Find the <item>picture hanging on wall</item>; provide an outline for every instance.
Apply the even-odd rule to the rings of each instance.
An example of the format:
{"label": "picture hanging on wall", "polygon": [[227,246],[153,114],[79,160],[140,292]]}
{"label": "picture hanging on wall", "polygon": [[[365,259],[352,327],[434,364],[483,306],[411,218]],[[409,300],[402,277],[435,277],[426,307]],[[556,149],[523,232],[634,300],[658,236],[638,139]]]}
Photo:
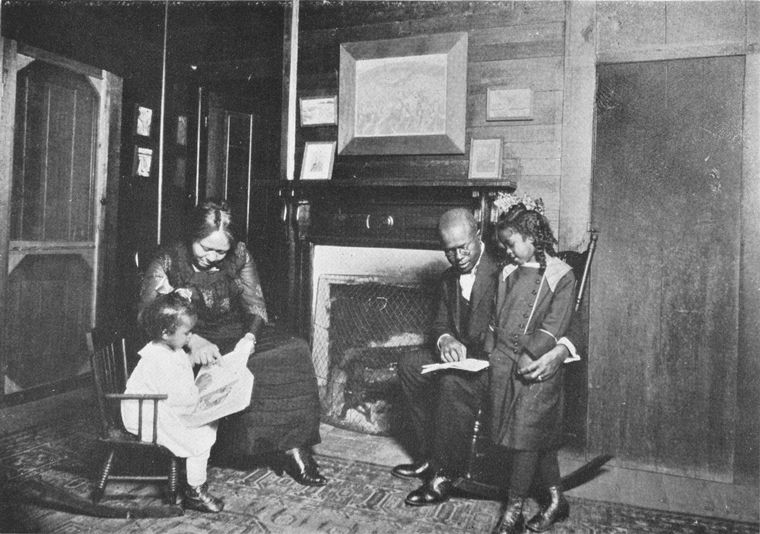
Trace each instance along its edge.
{"label": "picture hanging on wall", "polygon": [[299,99],[300,121],[301,126],[337,125],[337,96],[330,96],[328,97],[303,97]]}
{"label": "picture hanging on wall", "polygon": [[322,179],[331,179],[335,155],[336,141],[330,142],[306,142],[304,150],[300,178],[301,180]]}
{"label": "picture hanging on wall", "polygon": [[465,133],[467,98],[467,52],[468,36],[466,32],[424,35],[395,39],[345,43],[340,45],[338,153],[342,155],[435,154],[464,154],[466,147]]}
{"label": "picture hanging on wall", "polygon": [[501,176],[501,167],[502,141],[499,137],[495,139],[472,139],[470,148],[469,171],[468,178],[482,178],[499,179]]}
{"label": "picture hanging on wall", "polygon": [[151,137],[152,117],[153,112],[151,108],[139,105],[136,105],[135,110],[135,134],[146,137]]}
{"label": "picture hanging on wall", "polygon": [[187,146],[187,124],[188,117],[185,115],[178,115],[177,120],[176,143],[181,146]]}
{"label": "picture hanging on wall", "polygon": [[493,121],[520,120],[532,120],[533,92],[530,88],[517,89],[513,88],[497,87],[492,87],[487,89],[486,108],[486,121]]}
{"label": "picture hanging on wall", "polygon": [[133,175],[140,177],[151,177],[151,172],[153,150],[145,147],[135,147],[133,167]]}

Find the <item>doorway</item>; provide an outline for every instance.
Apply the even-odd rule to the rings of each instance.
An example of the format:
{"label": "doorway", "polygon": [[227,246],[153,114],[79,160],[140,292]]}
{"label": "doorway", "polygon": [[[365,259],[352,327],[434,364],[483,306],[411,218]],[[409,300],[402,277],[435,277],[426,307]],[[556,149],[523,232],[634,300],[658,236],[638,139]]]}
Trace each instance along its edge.
{"label": "doorway", "polygon": [[0,240],[7,240],[8,262],[2,274],[5,323],[2,328],[0,363],[3,375],[2,395],[52,388],[83,376],[90,370],[84,335],[94,324],[103,296],[104,249],[101,245],[101,236],[106,227],[105,208],[111,115],[120,112],[120,102],[114,102],[114,86],[121,90],[121,81],[104,71],[26,46],[4,40],[4,70],[11,72],[4,85],[6,128],[11,130],[3,150],[12,151],[13,168],[3,168],[0,178],[8,195],[8,210],[0,209],[0,218],[9,230]]}
{"label": "doorway", "polygon": [[744,58],[739,56],[605,65],[598,66],[596,151],[592,192],[592,220],[601,233],[592,279],[596,282],[590,300],[589,374],[588,445],[591,452],[614,454],[622,464],[707,479],[730,481],[732,475],[736,411],[740,222]]}

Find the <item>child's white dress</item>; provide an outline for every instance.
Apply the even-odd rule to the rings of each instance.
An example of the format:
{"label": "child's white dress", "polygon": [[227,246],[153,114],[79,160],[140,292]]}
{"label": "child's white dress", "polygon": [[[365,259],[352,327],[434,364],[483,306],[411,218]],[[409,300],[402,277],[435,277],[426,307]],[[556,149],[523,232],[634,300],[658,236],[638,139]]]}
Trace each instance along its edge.
{"label": "child's white dress", "polygon": [[[183,421],[182,416],[191,414],[197,405],[199,394],[194,380],[192,364],[188,355],[183,349],[173,350],[161,343],[150,342],[138,352],[141,358],[127,382],[125,393],[136,394],[167,394],[169,399],[159,401],[158,412],[157,442],[166,447],[176,456],[184,458],[197,456],[210,450],[216,439],[217,422],[197,427],[190,427]],[[138,400],[128,400],[121,403],[121,414],[126,429],[133,434],[138,434]],[[152,441],[153,415],[153,401],[143,401],[142,440]]]}

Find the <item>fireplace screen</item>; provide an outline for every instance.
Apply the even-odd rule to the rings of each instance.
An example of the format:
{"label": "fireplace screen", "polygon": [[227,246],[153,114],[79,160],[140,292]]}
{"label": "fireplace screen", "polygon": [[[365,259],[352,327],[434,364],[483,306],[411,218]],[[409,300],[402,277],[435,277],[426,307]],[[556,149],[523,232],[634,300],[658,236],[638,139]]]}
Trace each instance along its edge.
{"label": "fireplace screen", "polygon": [[385,281],[376,277],[322,275],[319,280],[317,296],[313,345],[313,356],[319,382],[323,421],[339,427],[376,434],[391,434],[401,423],[400,413],[403,408],[397,374],[398,359],[405,352],[417,349],[428,341],[425,337],[434,313],[434,285],[426,283],[410,285]]}

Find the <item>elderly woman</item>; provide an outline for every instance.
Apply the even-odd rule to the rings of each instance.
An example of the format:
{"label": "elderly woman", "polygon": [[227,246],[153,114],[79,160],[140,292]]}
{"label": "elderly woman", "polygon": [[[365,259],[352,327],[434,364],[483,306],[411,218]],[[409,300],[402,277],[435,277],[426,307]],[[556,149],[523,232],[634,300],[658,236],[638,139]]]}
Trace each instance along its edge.
{"label": "elderly woman", "polygon": [[232,350],[244,336],[254,340],[254,348],[247,364],[255,378],[251,404],[246,410],[223,419],[219,428],[215,456],[238,461],[266,455],[271,465],[280,474],[285,471],[302,485],[323,486],[326,482],[311,454],[310,447],[320,442],[319,427],[319,402],[317,386],[308,346],[304,340],[292,337],[272,338],[271,334],[261,337],[263,328],[268,321],[266,308],[254,260],[244,244],[235,238],[231,213],[226,203],[207,202],[197,208],[189,222],[187,239],[162,250],[147,267],[141,287],[139,308],[140,312],[159,295],[177,289],[187,289],[198,312],[198,320],[187,348],[195,365],[206,365]]}

